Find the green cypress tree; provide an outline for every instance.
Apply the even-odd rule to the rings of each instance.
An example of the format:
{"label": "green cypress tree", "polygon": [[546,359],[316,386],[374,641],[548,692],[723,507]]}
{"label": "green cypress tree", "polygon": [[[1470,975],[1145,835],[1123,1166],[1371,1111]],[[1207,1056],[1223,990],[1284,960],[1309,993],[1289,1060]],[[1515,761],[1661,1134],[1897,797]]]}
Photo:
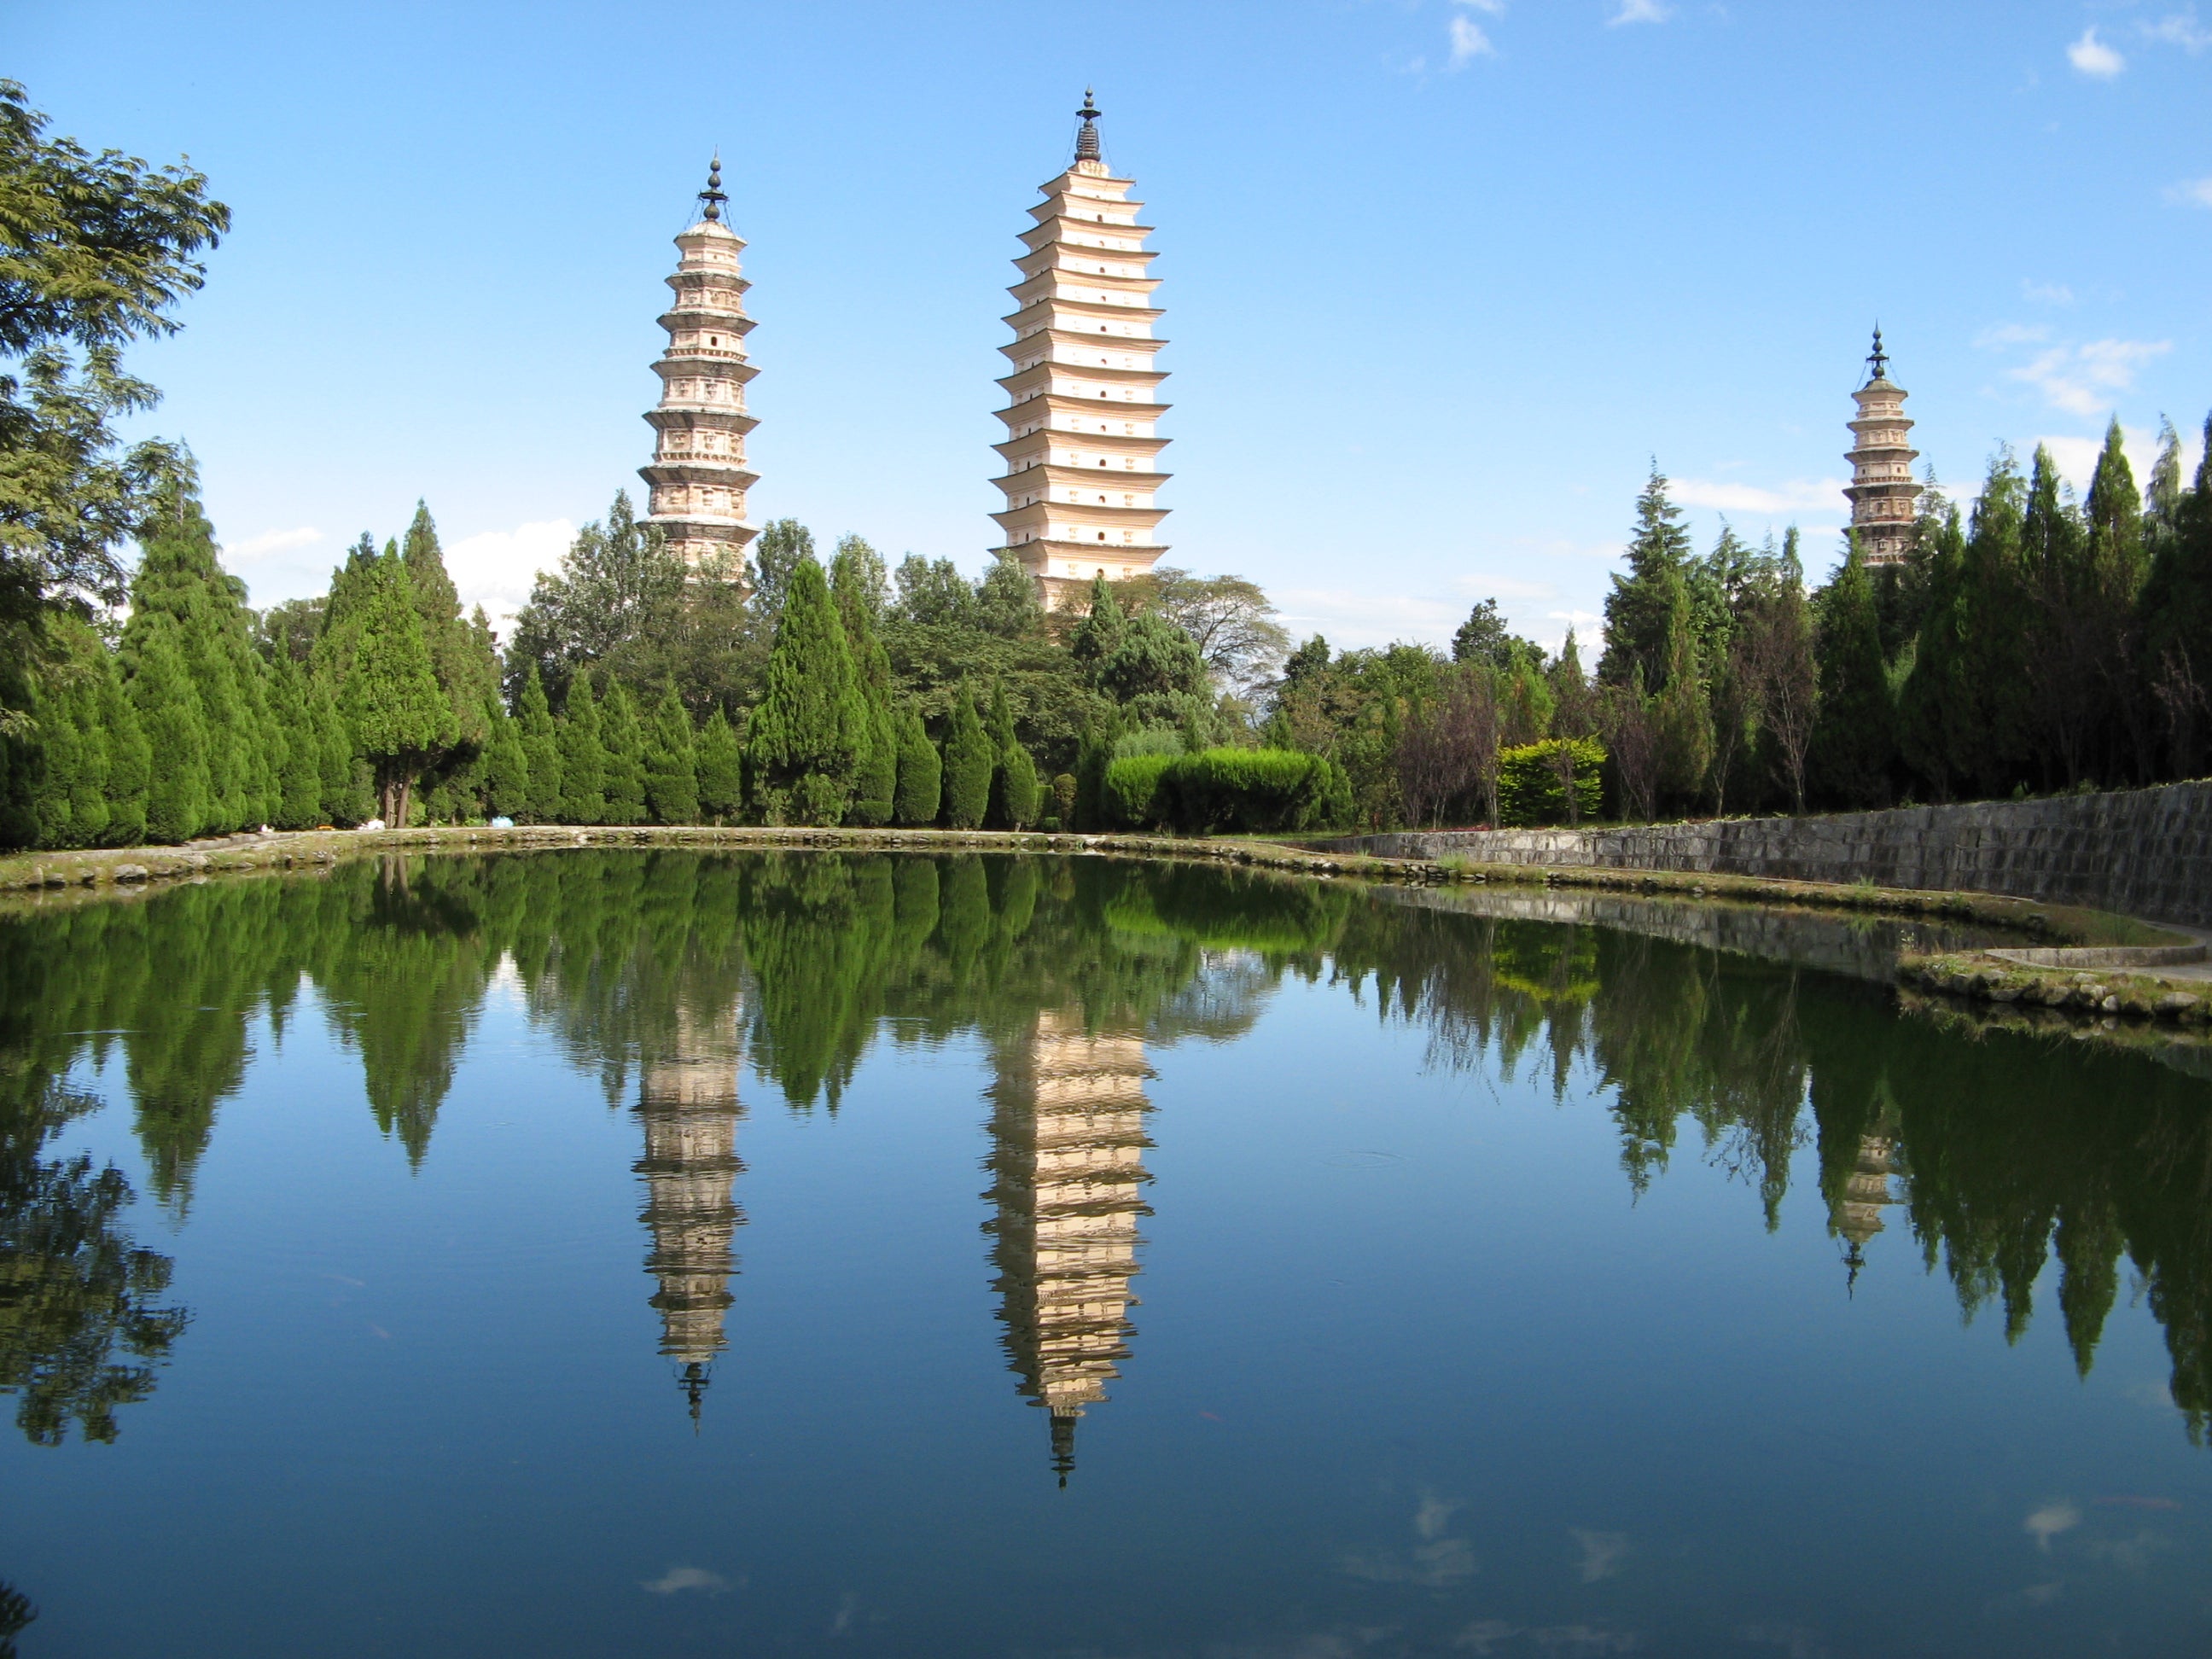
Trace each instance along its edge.
{"label": "green cypress tree", "polygon": [[352,732],[340,708],[332,681],[311,672],[306,691],[315,731],[320,775],[323,821],[343,825],[362,823],[374,814],[374,778],[365,761],[356,751]]}
{"label": "green cypress tree", "polygon": [[848,814],[851,823],[872,828],[890,823],[896,811],[899,737],[897,723],[886,699],[866,698],[866,744],[856,769],[854,793]]}
{"label": "green cypress tree", "polygon": [[2017,782],[2025,782],[2033,763],[2034,726],[2031,655],[2039,619],[2025,555],[2024,532],[2028,489],[2009,450],[1999,449],[1973,509],[1962,563],[1960,617],[1962,652],[1958,685],[1970,697],[1954,723],[1954,768],[1984,797],[2007,794]]}
{"label": "green cypress tree", "polygon": [[763,692],[747,724],[746,750],[747,775],[756,805],[770,821],[786,812],[797,823],[835,824],[843,818],[868,733],[866,703],[857,683],[854,663],[821,568],[811,557],[801,560],[792,573],[769,663]]}
{"label": "green cypress tree", "polygon": [[896,820],[902,825],[918,827],[935,824],[942,805],[942,762],[917,709],[908,706],[897,715],[898,747],[895,804]]}
{"label": "green cypress tree", "polygon": [[963,690],[956,701],[944,750],[944,811],[946,825],[957,830],[980,827],[988,809],[996,758],[991,739],[977,714],[972,696]]}
{"label": "green cypress tree", "polygon": [[529,757],[523,742],[520,723],[508,716],[495,691],[485,691],[483,720],[487,734],[480,771],[481,801],[486,817],[525,817],[532,795]]}
{"label": "green cypress tree", "polygon": [[135,708],[125,688],[119,665],[112,655],[103,653],[100,720],[107,751],[107,823],[102,840],[110,846],[135,846],[147,840],[147,799],[153,756]]}
{"label": "green cypress tree", "polygon": [[526,768],[527,795],[521,816],[532,823],[551,823],[563,817],[563,781],[559,738],[536,661],[526,667],[518,702],[517,724]]}
{"label": "green cypress tree", "polygon": [[209,811],[205,729],[198,695],[178,645],[179,624],[166,617],[143,629],[136,642],[136,663],[128,690],[152,754],[159,758],[150,775],[146,809],[147,839],[159,842],[182,842],[200,833]]}
{"label": "green cypress tree", "polygon": [[740,748],[735,731],[719,706],[712,714],[700,734],[696,753],[699,800],[702,811],[718,825],[737,816],[741,807],[743,786]]}
{"label": "green cypress tree", "polygon": [[600,735],[606,758],[605,775],[605,823],[615,825],[630,825],[647,822],[644,734],[635,705],[626,688],[618,680],[611,686],[601,710]]}
{"label": "green cypress tree", "polygon": [[690,718],[671,681],[667,681],[653,717],[647,747],[646,790],[653,820],[664,824],[687,824],[699,822],[700,807],[696,746]]}
{"label": "green cypress tree", "polygon": [[275,773],[269,750],[272,736],[259,690],[264,665],[252,642],[252,614],[246,607],[244,586],[221,568],[214,534],[186,478],[171,483],[142,538],[143,556],[131,587],[131,616],[124,630],[123,653],[127,665],[134,665],[145,634],[164,618],[176,625],[173,643],[198,693],[206,779],[199,831],[226,831],[261,820],[274,805]]}
{"label": "green cypress tree", "polygon": [[438,682],[454,717],[451,749],[429,769],[424,787],[436,795],[440,817],[452,820],[470,816],[483,787],[481,761],[490,736],[486,696],[499,688],[499,665],[489,625],[479,607],[472,622],[464,617],[458,592],[446,568],[435,527],[424,503],[420,501],[403,541],[401,555]]}
{"label": "green cypress tree", "polygon": [[1702,791],[1715,753],[1715,733],[1709,696],[1700,670],[1687,593],[1676,583],[1667,622],[1664,685],[1653,702],[1653,715],[1659,747],[1660,788],[1679,799],[1688,800]]}
{"label": "green cypress tree", "polygon": [[407,823],[415,782],[424,769],[453,743],[454,719],[438,682],[404,565],[395,555],[383,560],[378,590],[364,611],[352,665],[343,688],[342,704],[357,749],[374,771],[380,817],[393,828]]}
{"label": "green cypress tree", "polygon": [[106,651],[96,634],[76,618],[64,617],[49,623],[49,641],[54,650],[31,695],[29,712],[34,726],[27,752],[31,843],[40,848],[72,848],[98,845],[107,828],[109,762],[102,720],[101,691]]}
{"label": "green cypress tree", "polygon": [[288,656],[279,659],[271,673],[271,708],[286,737],[279,785],[279,805],[273,823],[283,829],[301,830],[313,828],[323,817],[323,769],[322,737],[313,716],[307,679],[297,664]]}
{"label": "green cypress tree", "polygon": [[1854,535],[1844,565],[1818,604],[1819,712],[1812,735],[1811,767],[1817,785],[1834,805],[1849,809],[1887,806],[1889,803],[1895,747],[1895,722],[1887,666],[1881,652],[1880,622],[1874,585]]}
{"label": "green cypress tree", "polygon": [[562,817],[572,824],[597,824],[607,822],[605,794],[606,754],[601,738],[600,721],[588,675],[580,674],[572,681],[560,724],[560,767],[562,787]]}
{"label": "green cypress tree", "polygon": [[887,652],[874,631],[884,603],[882,560],[865,541],[849,536],[841,539],[832,571],[833,595],[854,663],[856,685],[864,708],[863,745],[856,765],[848,818],[857,824],[872,828],[889,823],[894,814],[897,764],[897,728],[892,702],[893,676]]}
{"label": "green cypress tree", "polygon": [[1039,803],[1039,781],[1035,764],[1028,751],[1018,743],[1004,752],[1000,770],[1003,811],[1009,828],[1024,830],[1037,820]]}
{"label": "green cypress tree", "polygon": [[994,681],[984,720],[985,729],[990,739],[994,760],[989,805],[985,821],[992,828],[1015,828],[1007,795],[1007,768],[1013,751],[1018,747],[1014,719],[1003,681]]}
{"label": "green cypress tree", "polygon": [[1120,643],[1126,619],[1109,584],[1103,574],[1094,575],[1087,615],[1069,635],[1069,649],[1079,661],[1090,665],[1095,672]]}
{"label": "green cypress tree", "polygon": [[1597,677],[1601,684],[1626,685],[1633,668],[1642,666],[1648,692],[1655,696],[1664,690],[1670,653],[1669,633],[1676,607],[1686,602],[1685,580],[1692,546],[1680,512],[1670,501],[1666,477],[1655,464],[1637,503],[1638,523],[1626,554],[1630,568],[1626,575],[1616,574],[1605,605],[1606,645],[1598,664]]}

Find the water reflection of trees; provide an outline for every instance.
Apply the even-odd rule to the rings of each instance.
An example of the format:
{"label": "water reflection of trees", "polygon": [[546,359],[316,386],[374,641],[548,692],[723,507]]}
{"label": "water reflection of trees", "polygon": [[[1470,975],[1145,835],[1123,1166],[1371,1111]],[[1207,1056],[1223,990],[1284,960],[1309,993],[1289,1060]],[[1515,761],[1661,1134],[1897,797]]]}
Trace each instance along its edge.
{"label": "water reflection of trees", "polygon": [[[150,1263],[118,1279],[101,1262],[136,1261],[102,1175],[37,1155],[72,1108],[53,1092],[79,1060],[119,1058],[155,1194],[181,1211],[222,1101],[240,1085],[260,1020],[281,1040],[310,985],[335,1036],[361,1057],[368,1105],[410,1160],[422,1160],[488,991],[505,978],[543,1030],[616,1102],[690,1051],[702,1030],[738,1032],[751,1063],[796,1109],[836,1109],[869,1046],[984,1038],[1004,1081],[1023,1076],[1039,1031],[1156,1043],[1240,1033],[1285,978],[1336,984],[1425,1034],[1434,1066],[1533,1078],[1559,1097],[1591,1086],[1617,1123],[1626,1178],[1638,1189],[1660,1178],[1686,1137],[1757,1191],[1771,1224],[1785,1202],[1794,1154],[1814,1148],[1822,1202],[1854,1263],[1897,1176],[1904,1221],[1970,1314],[1996,1308],[2009,1336],[2027,1328],[2037,1279],[2056,1260],[2057,1310],[2079,1364],[2088,1366],[2128,1259],[2172,1347],[2174,1395],[2200,1432],[2212,1407],[2212,1168],[2204,1085],[2140,1059],[1999,1035],[1975,1042],[1897,1016],[1881,989],[1631,930],[1407,908],[1335,888],[1212,868],[1083,860],[791,854],[735,856],[589,849],[523,858],[389,860],[302,878],[200,886],[0,921],[0,1072],[10,1093],[4,1236],[15,1273],[65,1236],[112,1242],[70,1259],[113,1353],[173,1340]],[[75,1382],[53,1394],[64,1420],[111,1422]],[[999,1265],[1012,1330],[1027,1292]],[[11,1289],[0,1316],[21,1331],[26,1300]],[[16,1388],[36,1370],[8,1351]]]}
{"label": "water reflection of trees", "polygon": [[1329,945],[1285,965],[1332,972],[1431,1036],[1432,1061],[1468,1070],[1494,1062],[1504,1076],[1540,1052],[1561,1096],[1578,1060],[1608,1097],[1629,1180],[1639,1190],[1665,1168],[1686,1124],[1701,1136],[1709,1157],[1757,1187],[1772,1225],[1787,1191],[1792,1153],[1815,1144],[1821,1199],[1854,1266],[1892,1170],[1904,1176],[1904,1215],[1930,1268],[1942,1267],[1967,1318],[1996,1307],[2011,1341],[2027,1329],[2038,1278],[2056,1260],[2057,1309],[2077,1364],[2085,1375],[2117,1295],[2123,1257],[2130,1261],[2170,1346],[2172,1395],[2200,1441],[2212,1414],[2212,1103],[2204,1084],[2142,1057],[2000,1033],[1974,1042],[1898,1015],[1882,988],[1625,932],[1378,907],[1355,911]]}

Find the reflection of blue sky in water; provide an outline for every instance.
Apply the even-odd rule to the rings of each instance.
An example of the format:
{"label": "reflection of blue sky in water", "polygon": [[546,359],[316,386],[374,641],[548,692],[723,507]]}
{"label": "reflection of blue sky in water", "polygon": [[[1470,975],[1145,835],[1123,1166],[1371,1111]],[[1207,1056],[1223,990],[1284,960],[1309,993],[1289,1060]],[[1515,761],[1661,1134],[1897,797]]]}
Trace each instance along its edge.
{"label": "reflection of blue sky in water", "polygon": [[[1879,988],[1685,939],[1678,906],[1637,933],[1131,866],[571,856],[191,890],[0,929],[0,1054],[18,1129],[10,1192],[65,1201],[52,1170],[80,1152],[137,1189],[99,1237],[174,1264],[158,1297],[191,1319],[107,1445],[0,1443],[0,1576],[38,1604],[26,1655],[714,1652],[1245,1654],[1887,1653],[1902,1632],[1948,1655],[2198,1650],[2212,1468],[2184,1432],[2208,1315],[2203,1085],[2154,1065],[1900,1023]],[[0,1363],[51,1355],[14,1303],[0,1304]],[[25,1118],[24,1079],[82,1090],[87,1113]],[[15,1232],[4,1263],[65,1285]]]}

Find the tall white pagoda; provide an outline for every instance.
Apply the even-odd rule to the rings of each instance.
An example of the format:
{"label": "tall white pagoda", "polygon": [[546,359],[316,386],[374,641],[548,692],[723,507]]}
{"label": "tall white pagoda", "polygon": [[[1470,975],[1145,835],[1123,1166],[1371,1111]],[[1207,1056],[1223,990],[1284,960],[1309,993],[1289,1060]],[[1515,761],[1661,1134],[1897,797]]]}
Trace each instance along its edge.
{"label": "tall white pagoda", "polygon": [[1010,289],[1018,307],[1007,319],[1015,339],[1001,348],[1013,367],[998,383],[1007,394],[1006,441],[994,446],[1006,470],[994,482],[1006,495],[1006,510],[994,514],[1008,551],[1038,579],[1047,606],[1056,607],[1086,590],[1097,574],[1115,580],[1148,571],[1166,548],[1156,538],[1165,511],[1154,503],[1168,477],[1158,462],[1167,441],[1155,434],[1167,405],[1158,401],[1157,309],[1139,203],[1127,197],[1134,180],[1113,174],[1103,158],[1096,122],[1100,113],[1087,90],[1073,162],[1044,186],[1017,263],[1022,279]]}
{"label": "tall white pagoda", "polygon": [[757,477],[745,467],[744,438],[757,422],[746,411],[745,386],[758,371],[746,361],[743,339],[754,325],[742,307],[748,283],[740,274],[740,254],[745,244],[722,219],[726,204],[717,155],[713,162],[699,219],[674,239],[681,254],[676,271],[665,279],[675,294],[670,309],[657,320],[669,335],[669,344],[653,368],[664,382],[659,405],[643,417],[656,429],[653,461],[639,471],[648,487],[647,523],[659,526],[669,546],[695,568],[719,556],[728,556],[734,577],[757,528],[746,521],[746,492]]}
{"label": "tall white pagoda", "polygon": [[1887,358],[1877,325],[1869,361],[1871,372],[1866,383],[1854,393],[1858,416],[1848,423],[1856,438],[1853,448],[1844,456],[1853,465],[1853,481],[1844,491],[1852,505],[1851,525],[1866,563],[1872,566],[1902,563],[1911,549],[1919,486],[1912,480],[1911,465],[1918,453],[1909,447],[1907,435],[1914,422],[1903,413],[1907,393],[1887,378]]}

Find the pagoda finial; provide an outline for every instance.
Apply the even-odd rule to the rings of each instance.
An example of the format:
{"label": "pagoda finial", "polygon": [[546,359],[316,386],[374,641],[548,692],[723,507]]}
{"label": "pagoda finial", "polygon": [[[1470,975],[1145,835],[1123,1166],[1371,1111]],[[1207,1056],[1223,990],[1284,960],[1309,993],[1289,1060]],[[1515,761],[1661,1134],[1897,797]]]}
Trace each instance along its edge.
{"label": "pagoda finial", "polygon": [[1868,360],[1872,371],[1870,378],[1875,380],[1885,379],[1888,358],[1883,346],[1881,331],[1878,321],[1874,329],[1872,348]]}
{"label": "pagoda finial", "polygon": [[1092,89],[1086,86],[1084,106],[1077,112],[1084,124],[1077,137],[1075,157],[1078,161],[1096,161],[1101,160],[1101,146],[1095,123],[1102,112],[1096,107]]}
{"label": "pagoda finial", "polygon": [[712,158],[707,187],[698,194],[702,205],[704,219],[710,222],[720,220],[722,210],[729,198],[722,190],[718,146]]}

